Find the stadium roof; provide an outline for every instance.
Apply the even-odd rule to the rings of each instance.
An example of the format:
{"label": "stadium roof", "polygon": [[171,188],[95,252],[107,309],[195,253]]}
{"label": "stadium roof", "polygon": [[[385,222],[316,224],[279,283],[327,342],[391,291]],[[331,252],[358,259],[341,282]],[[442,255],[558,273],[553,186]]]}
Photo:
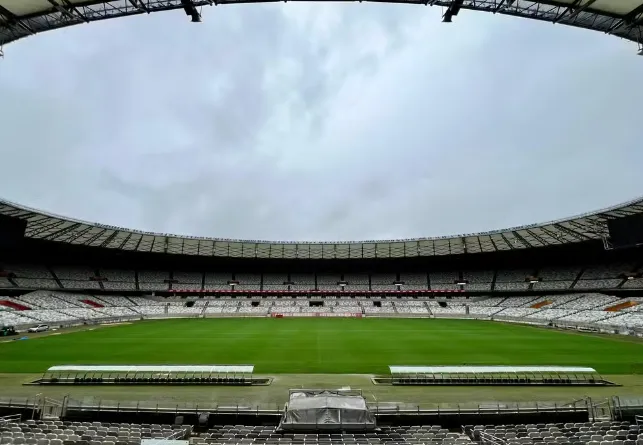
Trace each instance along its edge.
{"label": "stadium roof", "polygon": [[485,253],[559,245],[604,239],[608,237],[607,220],[643,213],[643,197],[632,201],[596,212],[583,214],[572,218],[487,232],[428,238],[342,242],[295,242],[229,239],[185,236],[140,231],[88,222],[47,213],[0,199],[0,215],[17,218],[27,222],[25,237],[30,238],[86,246],[142,252],[222,257],[280,259],[343,259],[423,257],[472,253]]}
{"label": "stadium roof", "polygon": [[67,372],[72,373],[76,372],[115,373],[180,373],[225,374],[252,374],[254,370],[254,365],[59,365],[50,367],[46,372]]}
{"label": "stadium roof", "polygon": [[391,374],[473,374],[496,373],[510,374],[521,373],[590,373],[594,374],[598,372],[595,369],[588,367],[550,366],[389,366]]}
{"label": "stadium roof", "polygon": [[[167,10],[182,9],[192,17],[192,21],[200,21],[200,6],[251,3],[265,3],[276,0],[117,0],[112,1],[98,0],[0,0],[0,45],[37,33],[78,24],[120,17]],[[391,0],[391,3],[404,3],[422,5],[440,6],[444,8],[444,21],[449,22],[462,9],[483,11],[527,18],[595,30],[640,43],[643,42],[643,0],[540,0],[536,1],[516,0]]]}

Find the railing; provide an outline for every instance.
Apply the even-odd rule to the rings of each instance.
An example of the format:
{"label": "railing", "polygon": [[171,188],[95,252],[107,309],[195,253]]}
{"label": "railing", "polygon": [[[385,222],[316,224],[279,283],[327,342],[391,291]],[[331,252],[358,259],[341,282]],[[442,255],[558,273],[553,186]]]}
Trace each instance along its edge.
{"label": "railing", "polygon": [[[553,327],[565,329],[584,330],[605,333],[643,337],[643,327],[632,327],[592,323],[568,322],[555,320],[539,320],[519,317],[501,316],[493,316],[481,314],[425,313],[420,314],[399,312],[395,313],[366,312],[362,315],[366,317],[395,318],[436,318],[490,320],[542,326],[547,326],[551,323]],[[210,313],[202,312],[186,314],[182,313],[172,313],[146,314],[82,320],[81,319],[50,322],[35,321],[27,324],[15,325],[19,329],[25,329],[38,324],[47,323],[51,326],[63,328],[87,325],[109,324],[146,319],[203,318],[237,318],[268,317],[271,313],[244,313],[240,312],[218,313]]]}
{"label": "railing", "polygon": [[480,443],[484,445],[506,445],[507,443],[506,441],[500,438],[488,433],[484,432],[479,432]]}
{"label": "railing", "polygon": [[9,415],[0,417],[0,425],[1,425],[12,422],[16,422],[20,421],[22,416],[20,414],[17,414],[13,415]]}
{"label": "railing", "polygon": [[190,437],[192,432],[192,426],[187,425],[189,426],[183,426],[164,438],[164,440],[177,440],[186,439]]}
{"label": "railing", "polygon": [[[64,416],[66,412],[71,410],[109,412],[138,412],[193,413],[206,412],[221,414],[266,415],[283,415],[285,399],[273,403],[245,404],[193,403],[175,403],[148,401],[127,401],[107,400],[91,397],[80,400],[68,398],[58,400],[39,396],[34,398],[14,398],[0,397],[0,406],[37,410],[42,412],[43,416]],[[368,407],[375,415],[448,413],[463,414],[489,414],[588,411],[593,406],[588,398],[573,401],[543,402],[522,402],[500,403],[496,402],[486,403],[477,402],[455,403],[432,403],[418,404],[380,401],[368,403]],[[607,399],[598,403],[606,403]]]}

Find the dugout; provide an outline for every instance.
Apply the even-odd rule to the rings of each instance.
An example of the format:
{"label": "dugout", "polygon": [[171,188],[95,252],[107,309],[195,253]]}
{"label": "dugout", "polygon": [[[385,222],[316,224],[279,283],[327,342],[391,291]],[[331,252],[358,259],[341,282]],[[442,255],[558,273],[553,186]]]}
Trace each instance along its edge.
{"label": "dugout", "polygon": [[604,385],[612,385],[614,384],[603,379],[595,369],[587,367],[528,366],[393,366],[389,366],[392,385],[581,385],[585,386]]}
{"label": "dugout", "polygon": [[253,379],[254,365],[132,365],[62,365],[50,367],[36,383],[43,384],[99,384],[138,385],[151,384],[155,385],[166,384],[187,384],[191,385],[206,384],[237,385],[252,385]]}

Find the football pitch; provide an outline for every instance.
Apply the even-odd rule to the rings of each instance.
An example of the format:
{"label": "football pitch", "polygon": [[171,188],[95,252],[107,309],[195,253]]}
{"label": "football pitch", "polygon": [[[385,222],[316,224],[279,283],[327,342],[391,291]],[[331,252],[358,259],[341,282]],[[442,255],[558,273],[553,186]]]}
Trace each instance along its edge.
{"label": "football pitch", "polygon": [[54,365],[73,364],[254,364],[256,374],[388,374],[388,365],[530,365],[589,366],[604,374],[643,374],[643,343],[623,337],[609,337],[560,331],[528,326],[481,321],[433,319],[335,318],[223,318],[219,319],[186,319],[147,321],[0,343],[0,373],[39,373]]}

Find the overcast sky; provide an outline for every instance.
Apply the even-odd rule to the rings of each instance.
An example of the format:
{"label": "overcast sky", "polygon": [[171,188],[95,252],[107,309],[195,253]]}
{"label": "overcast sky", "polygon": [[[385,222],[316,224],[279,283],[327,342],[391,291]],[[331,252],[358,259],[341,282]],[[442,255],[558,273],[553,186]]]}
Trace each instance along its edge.
{"label": "overcast sky", "polygon": [[637,57],[635,44],[593,32],[521,19],[464,11],[450,24],[441,24],[439,9],[399,4],[280,4],[224,6],[203,9],[204,23],[193,25],[181,10],[97,23],[46,33],[8,45],[0,65],[0,197],[74,218],[145,230],[192,235],[275,240],[350,240],[403,238],[483,231],[559,218],[608,206],[643,195],[643,126],[641,120],[643,58]]}

